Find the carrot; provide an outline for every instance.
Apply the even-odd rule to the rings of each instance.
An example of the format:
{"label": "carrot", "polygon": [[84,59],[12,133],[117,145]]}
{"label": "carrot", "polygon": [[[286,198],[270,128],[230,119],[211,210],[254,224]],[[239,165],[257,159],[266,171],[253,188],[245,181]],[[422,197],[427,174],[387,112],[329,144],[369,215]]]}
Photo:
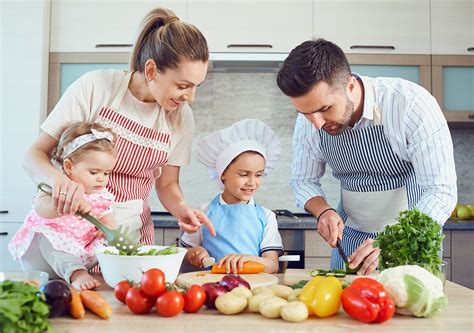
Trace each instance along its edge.
{"label": "carrot", "polygon": [[79,293],[76,289],[71,287],[70,290],[71,290],[72,298],[68,308],[69,312],[74,319],[80,319],[84,318],[85,314],[85,310]]}
{"label": "carrot", "polygon": [[112,312],[112,308],[102,296],[99,292],[91,290],[85,290],[80,292],[80,296],[83,303],[85,307],[103,319],[107,319],[111,316]]}
{"label": "carrot", "polygon": [[[238,274],[254,274],[259,273],[264,271],[265,267],[262,263],[260,263],[252,261],[249,261],[245,262],[242,269],[238,270]],[[216,274],[224,274],[226,273],[224,264],[223,266],[219,268],[218,264],[214,264],[211,269],[211,273]]]}

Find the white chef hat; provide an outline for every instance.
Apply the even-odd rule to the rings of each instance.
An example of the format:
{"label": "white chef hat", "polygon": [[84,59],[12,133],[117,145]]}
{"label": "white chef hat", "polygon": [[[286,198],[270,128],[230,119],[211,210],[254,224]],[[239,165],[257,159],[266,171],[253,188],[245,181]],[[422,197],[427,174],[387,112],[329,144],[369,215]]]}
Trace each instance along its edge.
{"label": "white chef hat", "polygon": [[221,175],[234,158],[246,151],[255,151],[261,154],[265,158],[266,162],[264,173],[265,176],[274,169],[280,157],[280,142],[276,134],[271,128],[261,121],[256,119],[246,119],[237,122],[230,126],[208,135],[201,140],[198,146],[198,158],[208,169],[210,176],[222,187]]}

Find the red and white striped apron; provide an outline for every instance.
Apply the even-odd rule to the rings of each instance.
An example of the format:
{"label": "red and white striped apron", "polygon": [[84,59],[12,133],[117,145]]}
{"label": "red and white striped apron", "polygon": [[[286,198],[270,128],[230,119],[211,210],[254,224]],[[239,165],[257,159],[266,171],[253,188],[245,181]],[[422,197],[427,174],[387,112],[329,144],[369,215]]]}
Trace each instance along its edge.
{"label": "red and white striped apron", "polygon": [[111,128],[118,137],[116,144],[118,155],[118,160],[109,178],[108,190],[115,195],[116,202],[113,206],[114,214],[117,225],[127,225],[132,229],[140,232],[140,242],[149,245],[154,244],[154,230],[148,201],[149,195],[155,181],[154,172],[157,168],[167,163],[170,144],[170,135],[164,113],[161,113],[162,117],[160,122],[161,128],[156,130],[144,126],[126,117],[118,112],[120,103],[127,92],[132,73],[128,73],[123,80],[110,108],[102,107],[96,121],[106,127]]}

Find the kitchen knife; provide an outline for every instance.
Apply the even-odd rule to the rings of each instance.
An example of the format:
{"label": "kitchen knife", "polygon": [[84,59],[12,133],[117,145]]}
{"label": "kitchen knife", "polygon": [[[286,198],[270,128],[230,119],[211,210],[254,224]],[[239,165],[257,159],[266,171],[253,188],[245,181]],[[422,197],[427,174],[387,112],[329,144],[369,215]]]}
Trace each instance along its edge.
{"label": "kitchen knife", "polygon": [[347,257],[342,247],[341,243],[339,239],[337,239],[336,246],[337,244],[337,249],[340,255],[346,264],[347,268],[349,266],[349,262]]}
{"label": "kitchen knife", "polygon": [[202,263],[204,268],[207,268],[213,266],[215,263],[215,258],[211,257],[205,257],[207,258],[203,258]]}

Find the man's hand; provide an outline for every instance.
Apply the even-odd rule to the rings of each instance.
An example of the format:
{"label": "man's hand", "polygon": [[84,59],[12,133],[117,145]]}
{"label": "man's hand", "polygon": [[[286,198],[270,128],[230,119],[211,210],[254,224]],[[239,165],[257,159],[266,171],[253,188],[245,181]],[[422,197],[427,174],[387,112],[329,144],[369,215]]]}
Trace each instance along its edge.
{"label": "man's hand", "polygon": [[337,239],[342,239],[342,234],[344,226],[343,220],[341,218],[338,213],[332,210],[328,210],[321,215],[320,214],[319,220],[317,226],[317,231],[326,242],[332,247],[336,247],[336,243]]}
{"label": "man's hand", "polygon": [[377,267],[379,262],[380,248],[374,248],[373,245],[374,240],[369,238],[362,243],[352,254],[349,259],[350,264],[348,268],[356,268],[363,262],[362,266],[357,273],[359,275],[368,275],[372,273]]}

